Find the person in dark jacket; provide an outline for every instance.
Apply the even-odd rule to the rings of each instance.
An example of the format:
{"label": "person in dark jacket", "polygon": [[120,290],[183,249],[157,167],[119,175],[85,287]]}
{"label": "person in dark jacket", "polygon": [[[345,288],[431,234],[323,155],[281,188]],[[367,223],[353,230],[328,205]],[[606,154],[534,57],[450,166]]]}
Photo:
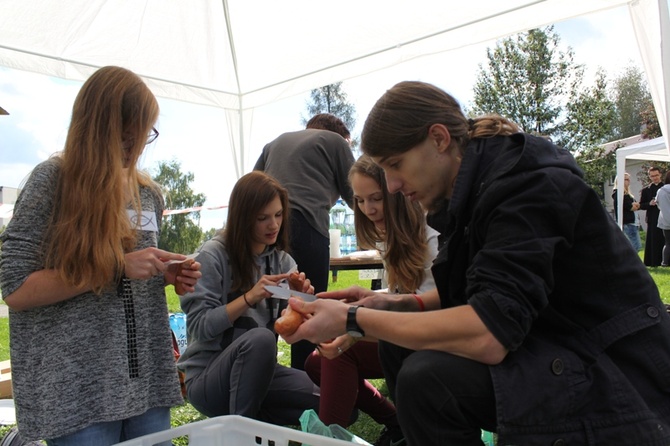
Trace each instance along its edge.
{"label": "person in dark jacket", "polygon": [[662,253],[665,242],[662,230],[657,226],[659,213],[655,198],[658,191],[663,186],[661,170],[657,167],[651,167],[648,172],[651,183],[641,190],[640,209],[646,211],[645,219],[647,226],[647,232],[645,244],[644,259],[644,265],[652,267],[660,266],[662,262]]}
{"label": "person in dark jacket", "polygon": [[295,310],[309,316],[288,342],[306,338],[316,343],[346,333],[377,338],[389,390],[397,406],[399,421],[409,445],[481,445],[481,429],[497,432],[499,445],[577,444],[582,445],[670,445],[670,321],[653,279],[584,177],[570,153],[543,138],[521,133],[514,123],[495,115],[467,120],[454,98],[438,88],[422,82],[401,82],[386,92],[371,109],[362,132],[362,150],[384,169],[389,192],[400,192],[428,209],[449,199],[444,243],[432,267],[437,288],[420,295],[385,295],[357,287],[323,294],[314,302],[304,304],[293,298],[289,303]]}

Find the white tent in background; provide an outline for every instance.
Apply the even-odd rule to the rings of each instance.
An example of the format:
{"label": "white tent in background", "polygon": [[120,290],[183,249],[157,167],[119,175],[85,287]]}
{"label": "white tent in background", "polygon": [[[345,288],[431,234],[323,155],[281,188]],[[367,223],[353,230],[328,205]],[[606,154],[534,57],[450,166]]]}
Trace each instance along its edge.
{"label": "white tent in background", "polygon": [[[670,163],[670,154],[666,140],[663,136],[662,137],[644,141],[617,149],[616,154],[616,166],[617,178],[623,178],[626,170],[626,159],[645,160],[666,162]],[[617,206],[617,219],[620,227],[623,227],[623,194],[617,194],[618,201]]]}
{"label": "white tent in background", "polygon": [[473,2],[455,2],[440,0],[342,0],[332,4],[307,0],[262,1],[238,0],[28,0],[0,0],[0,65],[75,80],[83,80],[102,65],[120,65],[139,73],[157,96],[225,108],[230,139],[231,156],[239,177],[251,164],[245,143],[249,138],[254,108],[328,84],[357,77],[417,58],[463,47],[613,7],[628,6],[663,134],[668,135],[670,94],[670,24],[667,0],[477,0]]}

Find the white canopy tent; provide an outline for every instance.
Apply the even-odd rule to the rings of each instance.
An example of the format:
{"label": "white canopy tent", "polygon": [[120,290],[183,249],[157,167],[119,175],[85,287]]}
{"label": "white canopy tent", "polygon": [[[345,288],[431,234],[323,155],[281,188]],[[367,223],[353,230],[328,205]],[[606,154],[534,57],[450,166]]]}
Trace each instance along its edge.
{"label": "white canopy tent", "polygon": [[[664,137],[660,137],[653,139],[644,141],[617,149],[616,154],[616,160],[617,178],[623,178],[626,170],[626,160],[630,159],[639,160],[644,160],[670,162],[670,153],[668,150],[668,146]],[[621,228],[623,225],[623,194],[617,194],[618,203],[617,204],[617,220]]]}
{"label": "white canopy tent", "polygon": [[0,65],[75,80],[83,80],[102,65],[120,65],[131,69],[143,77],[155,94],[163,97],[219,107],[226,109],[232,161],[239,177],[251,163],[245,143],[250,137],[253,108],[327,84],[357,77],[417,58],[482,42],[600,10],[626,5],[630,13],[662,130],[666,136],[669,128],[670,80],[668,0],[477,0],[473,2],[450,2],[442,0],[343,0],[329,5],[311,0],[260,1],[246,0],[41,0],[0,0]]}

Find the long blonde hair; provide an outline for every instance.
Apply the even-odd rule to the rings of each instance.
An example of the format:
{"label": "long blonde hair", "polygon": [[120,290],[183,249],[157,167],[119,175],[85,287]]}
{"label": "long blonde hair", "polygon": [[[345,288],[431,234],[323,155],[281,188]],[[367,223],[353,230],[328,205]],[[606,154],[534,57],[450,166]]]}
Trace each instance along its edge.
{"label": "long blonde hair", "polygon": [[458,102],[449,94],[431,84],[415,81],[405,81],[397,84],[385,92],[375,104],[367,117],[361,137],[361,148],[364,153],[373,157],[388,157],[406,152],[426,140],[430,127],[434,124],[443,124],[448,128],[451,138],[451,147],[457,147],[462,153],[471,139],[513,134],[519,132],[519,127],[511,121],[498,115],[487,115],[471,119],[465,117]]}
{"label": "long blonde hair", "polygon": [[53,213],[45,245],[45,268],[55,269],[63,282],[77,287],[89,286],[95,293],[99,293],[121,275],[125,267],[124,254],[135,247],[136,233],[127,214],[129,204],[139,212],[141,208],[139,186],[152,186],[158,193],[158,188],[147,174],[137,171],[136,164],[146,144],[147,136],[158,117],[159,107],[155,97],[141,79],[129,70],[118,67],[104,67],[95,72],[83,85],[74,102],[72,117],[63,152],[57,157],[60,168]]}
{"label": "long blonde hair", "polygon": [[373,162],[369,156],[363,154],[352,166],[349,172],[349,182],[356,173],[370,178],[378,184],[382,192],[383,212],[386,230],[381,232],[363,212],[358,205],[354,205],[355,228],[358,245],[366,249],[376,249],[376,245],[380,242],[385,245],[384,257],[388,280],[389,290],[405,293],[415,292],[421,285],[425,277],[424,269],[428,254],[428,247],[426,237],[426,226],[425,215],[418,202],[412,202],[400,193],[389,194],[383,169]]}
{"label": "long blonde hair", "polygon": [[[628,173],[624,173],[624,180],[623,185],[624,183],[623,191],[624,195],[628,195],[634,198],[634,195],[630,192],[630,188],[628,184],[626,186],[625,179],[628,178],[630,182],[630,176]],[[613,190],[615,191],[618,190],[618,177],[615,177]]]}

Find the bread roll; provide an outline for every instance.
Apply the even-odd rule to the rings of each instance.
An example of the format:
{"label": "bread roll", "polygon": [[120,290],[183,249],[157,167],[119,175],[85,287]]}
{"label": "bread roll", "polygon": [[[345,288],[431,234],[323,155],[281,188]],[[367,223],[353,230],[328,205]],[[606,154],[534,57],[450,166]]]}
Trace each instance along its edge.
{"label": "bread roll", "polygon": [[188,269],[194,263],[195,259],[188,259],[183,262],[178,264],[175,279],[175,283],[174,287],[177,294],[181,295],[185,294],[184,284],[180,281],[176,280],[176,277],[182,275],[182,271],[184,268]]}

